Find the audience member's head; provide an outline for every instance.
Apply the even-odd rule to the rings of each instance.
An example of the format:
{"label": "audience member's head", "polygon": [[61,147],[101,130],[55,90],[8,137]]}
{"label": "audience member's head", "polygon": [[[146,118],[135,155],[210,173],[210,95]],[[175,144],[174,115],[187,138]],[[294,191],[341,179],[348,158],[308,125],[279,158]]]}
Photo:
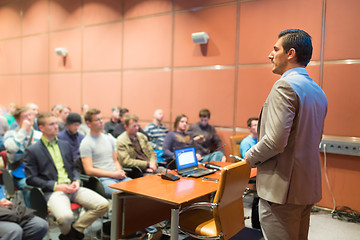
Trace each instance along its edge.
{"label": "audience member's head", "polygon": [[208,122],[210,118],[210,111],[207,109],[201,109],[199,113],[200,123],[201,126],[206,127],[208,124]]}
{"label": "audience member's head", "polygon": [[93,109],[90,109],[86,112],[84,117],[86,122],[90,122],[92,121],[92,117],[97,115],[101,113],[101,111],[95,108],[91,108]]}
{"label": "audience member's head", "polygon": [[252,137],[257,139],[257,132],[258,118],[256,117],[252,117],[247,120],[247,128],[248,128],[250,133],[252,136]]}
{"label": "audience member's head", "polygon": [[154,120],[155,122],[160,123],[162,122],[163,118],[163,111],[162,109],[158,109],[154,111],[154,116],[153,114]]}
{"label": "audience member's head", "polygon": [[14,115],[13,115],[16,121],[19,125],[21,128],[23,125],[24,121],[28,121],[28,123],[24,123],[29,126],[28,130],[30,130],[32,125],[33,125],[34,118],[29,108],[25,107],[19,107],[15,109]]}
{"label": "audience member's head", "polygon": [[103,132],[104,126],[104,119],[101,114],[101,112],[99,109],[93,108],[92,108],[85,113],[85,120],[90,129],[91,133],[92,134],[99,133]]}
{"label": "audience member's head", "polygon": [[127,132],[129,136],[136,136],[136,132],[137,133],[139,128],[138,121],[138,117],[136,115],[132,114],[127,114],[126,116],[125,114],[123,121],[124,119],[124,127]]}
{"label": "audience member's head", "polygon": [[44,137],[49,140],[53,140],[58,134],[58,126],[57,119],[54,115],[53,113],[43,113],[38,116],[38,118],[37,122],[40,130],[43,134]]}
{"label": "audience member's head", "polygon": [[16,103],[12,102],[9,104],[8,110],[7,108],[7,113],[11,115],[13,115],[17,107],[18,107]]}
{"label": "audience member's head", "polygon": [[39,113],[39,107],[34,103],[29,103],[26,105],[27,109],[28,107],[33,117],[33,119],[35,119]]}
{"label": "audience member's head", "polygon": [[69,113],[69,114],[66,119],[66,127],[69,132],[73,134],[76,134],[82,122],[82,119],[80,114],[76,113]]}
{"label": "audience member's head", "polygon": [[69,114],[71,110],[67,105],[62,105],[59,109],[59,115],[58,117],[61,122],[64,123],[66,122],[66,118]]}
{"label": "audience member's head", "polygon": [[83,116],[87,110],[88,111],[90,108],[88,104],[83,104],[81,107],[81,112]]}
{"label": "audience member's head", "polygon": [[128,113],[129,115],[129,110],[126,108],[121,108],[119,112],[120,119],[122,122],[124,118]]}
{"label": "audience member's head", "polygon": [[59,111],[61,107],[62,109],[62,104],[56,104],[58,105],[54,105],[51,109],[52,114],[53,113],[55,117],[58,117],[59,115]]}
{"label": "audience member's head", "polygon": [[111,117],[112,121],[117,123],[120,119],[120,109],[122,109],[118,106],[114,106],[116,107],[113,107],[111,111],[112,111],[112,113]]}
{"label": "audience member's head", "polygon": [[178,132],[185,132],[186,130],[188,121],[188,117],[184,114],[181,114],[177,116],[174,123],[174,130]]}

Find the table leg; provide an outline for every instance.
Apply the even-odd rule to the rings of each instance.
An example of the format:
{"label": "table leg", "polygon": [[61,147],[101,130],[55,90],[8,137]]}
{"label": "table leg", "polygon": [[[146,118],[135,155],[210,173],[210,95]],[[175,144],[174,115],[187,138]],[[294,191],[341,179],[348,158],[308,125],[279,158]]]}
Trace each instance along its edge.
{"label": "table leg", "polygon": [[177,208],[171,210],[171,240],[178,240],[178,233],[179,217],[179,209]]}
{"label": "table leg", "polygon": [[111,230],[110,239],[113,240],[117,240],[118,238],[118,216],[119,212],[118,207],[118,200],[119,202],[118,192],[113,192],[112,195],[112,200],[113,204],[112,209],[112,213]]}

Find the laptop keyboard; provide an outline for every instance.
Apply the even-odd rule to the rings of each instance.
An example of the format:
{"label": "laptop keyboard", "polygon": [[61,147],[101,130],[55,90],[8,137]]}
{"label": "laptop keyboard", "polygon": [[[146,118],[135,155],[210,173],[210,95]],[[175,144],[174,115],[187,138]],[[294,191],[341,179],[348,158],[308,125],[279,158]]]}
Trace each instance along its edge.
{"label": "laptop keyboard", "polygon": [[199,168],[200,169],[190,170],[192,171],[183,172],[182,175],[189,175],[195,173],[206,171],[209,171],[207,169]]}

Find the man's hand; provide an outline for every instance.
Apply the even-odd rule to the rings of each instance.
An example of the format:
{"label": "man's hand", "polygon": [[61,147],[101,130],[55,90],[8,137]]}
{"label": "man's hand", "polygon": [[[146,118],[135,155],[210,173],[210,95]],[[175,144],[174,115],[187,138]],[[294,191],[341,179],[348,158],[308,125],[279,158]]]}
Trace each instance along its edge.
{"label": "man's hand", "polygon": [[5,198],[4,198],[0,200],[0,207],[7,208],[11,208],[13,204],[13,203]]}
{"label": "man's hand", "polygon": [[156,172],[157,168],[156,164],[153,162],[149,162],[149,166],[146,170],[146,172],[152,173]]}
{"label": "man's hand", "polygon": [[72,182],[71,186],[72,185],[74,190],[77,191],[80,187],[80,183],[77,181],[76,181]]}
{"label": "man's hand", "polygon": [[247,164],[251,167],[252,167],[247,157],[247,153],[245,153],[245,158],[244,159]]}
{"label": "man's hand", "polygon": [[114,172],[114,174],[113,178],[120,180],[126,177],[126,173],[121,169],[122,170],[116,170],[118,171]]}
{"label": "man's hand", "polygon": [[56,185],[55,190],[56,191],[61,191],[67,194],[71,194],[76,192],[78,189],[79,188],[74,187],[73,183],[71,184],[60,184]]}
{"label": "man's hand", "polygon": [[205,142],[206,140],[203,135],[200,135],[195,137],[194,136],[193,140],[199,143]]}
{"label": "man's hand", "polygon": [[27,131],[27,132],[31,132],[32,125],[30,121],[26,119],[22,122],[21,128]]}
{"label": "man's hand", "polygon": [[202,157],[201,156],[201,155],[197,153],[196,155],[197,161],[200,161]]}
{"label": "man's hand", "polygon": [[227,156],[223,155],[221,162],[226,162],[226,157]]}

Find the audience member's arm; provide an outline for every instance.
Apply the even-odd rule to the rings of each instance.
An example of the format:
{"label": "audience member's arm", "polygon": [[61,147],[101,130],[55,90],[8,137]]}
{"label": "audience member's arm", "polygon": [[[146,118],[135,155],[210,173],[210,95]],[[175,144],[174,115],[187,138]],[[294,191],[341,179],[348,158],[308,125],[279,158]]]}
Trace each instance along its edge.
{"label": "audience member's arm", "polygon": [[4,140],[5,138],[4,144],[7,151],[15,153],[16,152],[17,152],[24,143],[27,133],[26,129],[20,128],[18,131],[12,130],[5,133]]}
{"label": "audience member's arm", "polygon": [[48,180],[41,177],[40,174],[41,170],[38,169],[37,158],[37,157],[34,153],[29,151],[29,149],[28,149],[25,154],[24,158],[25,168],[26,182],[27,184],[32,186],[39,187],[44,191],[54,191],[54,187],[56,183],[56,181],[52,180]]}
{"label": "audience member's arm", "polygon": [[119,142],[119,138],[117,141],[117,152],[119,161],[122,167],[132,167],[137,166],[144,170],[148,168],[148,163],[145,161],[137,159],[131,157],[129,153],[130,150],[126,145]]}
{"label": "audience member's arm", "polygon": [[[125,177],[125,174],[123,170],[118,170],[115,172],[106,171],[98,168],[94,168],[93,165],[92,157],[82,157],[82,162],[85,173],[90,176],[104,177],[108,177],[116,179],[121,179]],[[118,163],[117,159],[116,162]]]}
{"label": "audience member's arm", "polygon": [[166,136],[164,140],[163,147],[163,153],[164,159],[174,159],[175,157],[175,155],[173,151],[172,150],[173,134],[173,132],[169,132]]}

